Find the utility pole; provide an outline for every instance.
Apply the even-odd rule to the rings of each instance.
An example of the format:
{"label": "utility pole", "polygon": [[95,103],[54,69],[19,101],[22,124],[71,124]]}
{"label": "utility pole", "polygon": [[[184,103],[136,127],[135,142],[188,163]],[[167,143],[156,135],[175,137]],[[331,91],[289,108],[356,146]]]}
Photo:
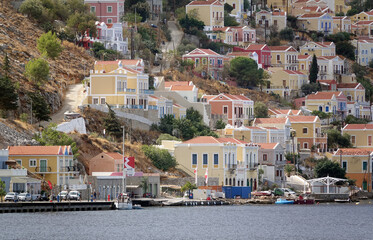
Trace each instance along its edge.
{"label": "utility pole", "polygon": [[32,98],[30,98],[31,100],[31,126],[33,123],[33,103]]}

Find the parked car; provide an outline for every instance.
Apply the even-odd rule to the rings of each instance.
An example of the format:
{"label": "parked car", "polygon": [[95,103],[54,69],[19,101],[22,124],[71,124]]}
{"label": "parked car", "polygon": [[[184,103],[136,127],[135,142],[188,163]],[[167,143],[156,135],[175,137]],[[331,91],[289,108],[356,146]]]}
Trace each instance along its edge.
{"label": "parked car", "polygon": [[67,200],[68,194],[68,192],[66,191],[61,191],[58,195],[57,197],[61,200],[59,201],[66,200]]}
{"label": "parked car", "polygon": [[30,193],[21,193],[20,195],[19,193],[18,200],[21,201],[31,201],[31,197],[32,198]]}
{"label": "parked car", "polygon": [[296,192],[295,192],[288,188],[279,188],[284,192],[284,196],[287,197],[295,197],[297,196]]}
{"label": "parked car", "polygon": [[46,193],[42,193],[44,194],[41,194],[38,200],[39,201],[49,201],[49,197]]}
{"label": "parked car", "polygon": [[4,201],[14,201],[18,200],[18,193],[13,192],[9,192],[9,194],[8,192],[4,198]]}
{"label": "parked car", "polygon": [[69,200],[74,200],[79,201],[81,199],[80,192],[78,191],[70,191],[67,197]]}

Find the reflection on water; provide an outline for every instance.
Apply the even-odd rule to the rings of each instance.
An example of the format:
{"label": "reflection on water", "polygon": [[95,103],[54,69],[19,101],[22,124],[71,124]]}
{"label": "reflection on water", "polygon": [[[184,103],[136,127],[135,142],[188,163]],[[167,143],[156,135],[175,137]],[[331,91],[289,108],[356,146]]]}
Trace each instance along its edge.
{"label": "reflection on water", "polygon": [[298,239],[373,239],[373,230],[372,226],[373,206],[369,204],[319,204],[321,205],[303,206],[253,205],[237,206],[185,207],[146,208],[142,210],[122,211],[100,211],[78,212],[7,214],[0,215],[1,239],[148,239]]}

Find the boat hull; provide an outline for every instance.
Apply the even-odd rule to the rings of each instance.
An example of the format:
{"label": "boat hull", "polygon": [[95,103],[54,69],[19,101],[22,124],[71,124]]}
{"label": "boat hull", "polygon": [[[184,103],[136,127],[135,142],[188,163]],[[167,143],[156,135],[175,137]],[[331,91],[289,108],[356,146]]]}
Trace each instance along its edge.
{"label": "boat hull", "polygon": [[121,210],[132,210],[133,208],[133,207],[132,203],[116,202],[115,203],[116,209]]}

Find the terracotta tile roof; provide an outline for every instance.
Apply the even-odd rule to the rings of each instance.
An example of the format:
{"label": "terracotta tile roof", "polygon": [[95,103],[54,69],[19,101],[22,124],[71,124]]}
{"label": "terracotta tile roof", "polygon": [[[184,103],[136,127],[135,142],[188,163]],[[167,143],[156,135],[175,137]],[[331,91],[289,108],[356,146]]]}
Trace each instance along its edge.
{"label": "terracotta tile roof", "polygon": [[253,124],[285,124],[287,120],[286,118],[255,118]]}
{"label": "terracotta tile roof", "polygon": [[253,53],[251,52],[230,52],[232,53],[228,53],[227,56],[240,56],[251,57]]}
{"label": "terracotta tile roof", "polygon": [[289,51],[296,52],[296,48],[295,50],[292,46],[268,46],[271,51]]}
{"label": "terracotta tile roof", "polygon": [[310,0],[297,0],[297,1],[293,3],[299,3],[308,2]]}
{"label": "terracotta tile roof", "polygon": [[330,46],[334,44],[333,42],[315,42],[316,44],[326,47]]}
{"label": "terracotta tile roof", "polygon": [[171,91],[193,91],[194,87],[193,85],[191,86],[187,85],[189,86],[179,85],[175,85],[171,86]]}
{"label": "terracotta tile roof", "polygon": [[317,82],[329,84],[329,85],[332,84],[337,84],[336,80],[317,80]]}
{"label": "terracotta tile roof", "polygon": [[[15,155],[59,155],[59,152],[61,148],[61,146],[9,146],[9,154],[10,156]],[[62,146],[62,150],[65,150],[65,146]]]}
{"label": "terracotta tile roof", "polygon": [[320,8],[317,6],[310,6],[312,7],[307,6],[305,7],[300,8],[304,10],[309,10],[315,12]]}
{"label": "terracotta tile roof", "polygon": [[246,142],[232,138],[217,138],[210,136],[201,136],[194,138],[187,141],[183,142],[183,144],[212,144],[225,143],[232,142],[230,143],[243,144],[241,143],[245,144],[248,142]]}
{"label": "terracotta tile roof", "polygon": [[341,156],[348,155],[366,155],[368,156],[373,150],[373,148],[341,148],[343,149],[339,149],[332,155],[334,156],[338,156],[343,155]]}
{"label": "terracotta tile roof", "polygon": [[248,126],[245,128],[252,130],[264,130],[262,128],[253,126]]}
{"label": "terracotta tile roof", "polygon": [[287,14],[285,12],[279,11],[276,11],[272,12],[272,15],[275,16],[284,16]]}
{"label": "terracotta tile roof", "polygon": [[299,71],[291,70],[282,70],[285,72],[291,75],[306,75],[306,74]]}
{"label": "terracotta tile roof", "polygon": [[218,0],[208,0],[206,1],[193,1],[187,5],[210,5],[217,1]]}
{"label": "terracotta tile roof", "polygon": [[369,20],[365,20],[363,21],[359,21],[355,23],[358,25],[369,25],[373,23],[373,21]]}
{"label": "terracotta tile roof", "polygon": [[306,59],[311,57],[311,55],[298,55],[298,60],[302,59]]}
{"label": "terracotta tile roof", "polygon": [[355,88],[361,84],[359,83],[339,83],[341,84],[337,84],[337,88]]}
{"label": "terracotta tile roof", "polygon": [[265,44],[251,44],[245,49],[248,50],[261,50],[267,45]]}
{"label": "terracotta tile roof", "polygon": [[337,96],[336,97],[341,95],[343,93],[341,92],[317,92],[313,94],[310,94],[306,96],[307,100],[316,99],[332,99],[333,96]]}
{"label": "terracotta tile roof", "polygon": [[348,124],[342,129],[345,130],[373,130],[373,124]]}
{"label": "terracotta tile roof", "polygon": [[116,152],[106,152],[104,153],[114,159],[119,160],[123,159],[123,155],[120,154]]}
{"label": "terracotta tile roof", "polygon": [[260,146],[261,149],[275,149],[276,147],[279,143],[255,143]]}
{"label": "terracotta tile roof", "polygon": [[219,31],[223,32],[227,31],[230,27],[223,27],[219,28],[213,28],[214,33],[215,32]]}
{"label": "terracotta tile roof", "polygon": [[302,15],[298,18],[318,18],[324,15],[326,13],[307,13]]}
{"label": "terracotta tile roof", "polygon": [[203,54],[204,55],[210,55],[221,56],[221,55],[217,53],[210,49],[205,49],[197,48],[187,54],[183,55],[183,57],[186,56],[190,55],[190,56]]}
{"label": "terracotta tile roof", "polygon": [[295,122],[304,123],[312,123],[316,121],[317,117],[318,116],[295,116],[291,115],[287,117],[290,121],[292,123],[297,123]]}

